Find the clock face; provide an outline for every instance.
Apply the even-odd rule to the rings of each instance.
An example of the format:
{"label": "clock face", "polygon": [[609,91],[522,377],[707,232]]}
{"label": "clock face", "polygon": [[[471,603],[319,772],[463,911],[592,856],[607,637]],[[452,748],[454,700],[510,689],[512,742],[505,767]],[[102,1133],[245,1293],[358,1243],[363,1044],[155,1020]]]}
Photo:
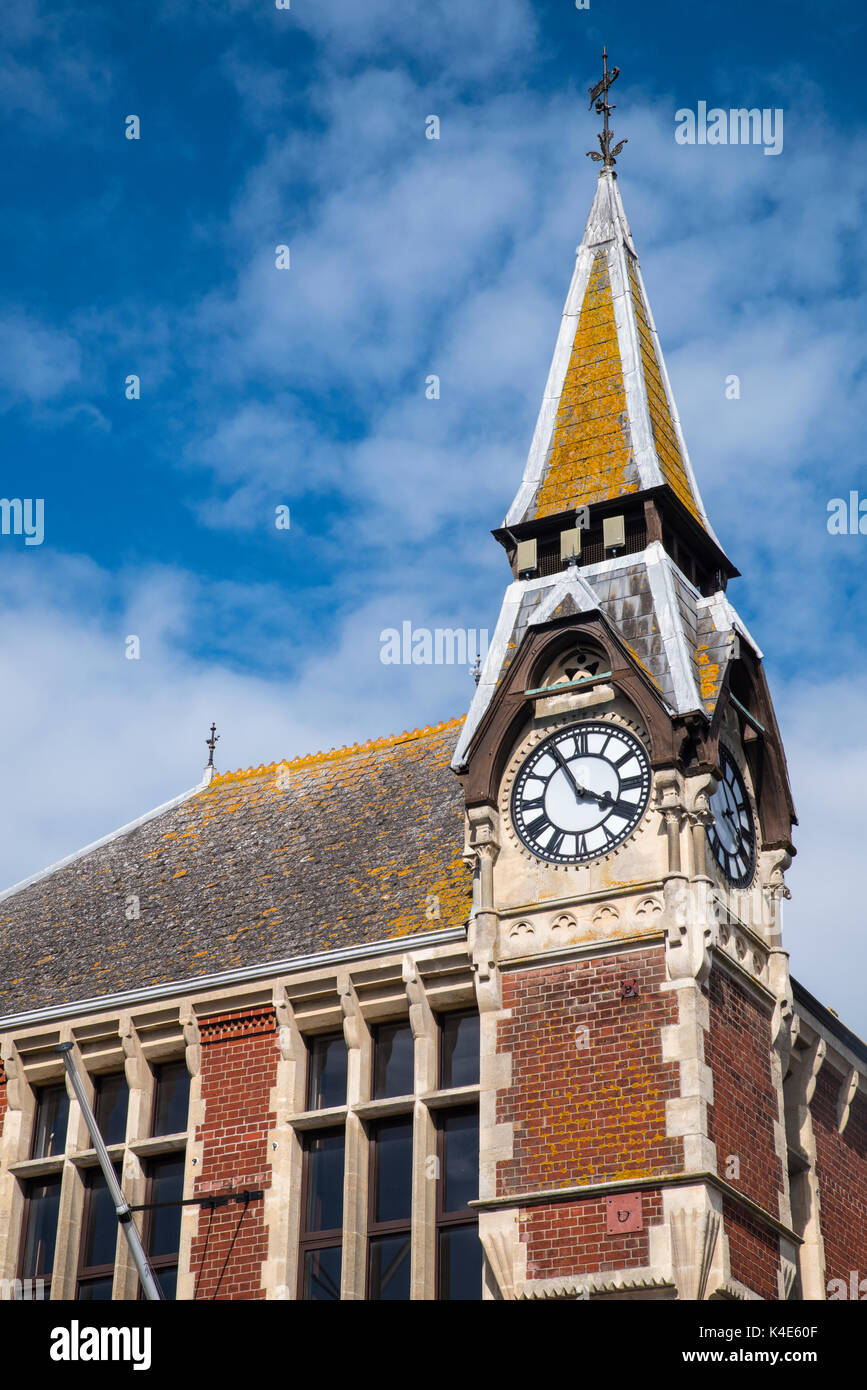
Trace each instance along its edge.
{"label": "clock face", "polygon": [[755,871],[756,847],[755,826],[745,783],[734,761],[725,748],[720,746],[722,777],[709,800],[713,821],[708,832],[708,842],[716,860],[729,882],[736,887],[745,887],[751,882]]}
{"label": "clock face", "polygon": [[624,841],[637,826],[648,804],[651,778],[649,762],[644,746],[635,735],[615,723],[584,721],[554,733],[531,752],[519,770],[511,796],[512,821],[522,842],[535,856],[553,863],[580,863],[602,856]]}

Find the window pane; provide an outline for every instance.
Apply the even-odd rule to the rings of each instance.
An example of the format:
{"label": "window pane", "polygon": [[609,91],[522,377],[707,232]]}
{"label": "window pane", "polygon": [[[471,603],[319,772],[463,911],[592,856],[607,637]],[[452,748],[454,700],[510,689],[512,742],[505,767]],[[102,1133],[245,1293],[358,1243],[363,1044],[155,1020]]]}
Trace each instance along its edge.
{"label": "window pane", "polygon": [[154,1276],[166,1301],[176,1301],[177,1275],[177,1267],[164,1267],[154,1270]]}
{"label": "window pane", "polygon": [[441,1020],[442,1058],[440,1086],[444,1089],[479,1083],[479,1061],[480,1047],[478,1014],[461,1015],[445,1015]]}
{"label": "window pane", "polygon": [[53,1269],[61,1184],[61,1176],[32,1181],[26,1188],[29,1204],[22,1273],[23,1278],[50,1277]]}
{"label": "window pane", "polygon": [[410,1025],[401,1023],[378,1026],[375,1034],[374,1099],[412,1094],[414,1090],[414,1043]]}
{"label": "window pane", "polygon": [[112,1297],[113,1276],[80,1283],[78,1289],[77,1297],[79,1301],[110,1301]]}
{"label": "window pane", "polygon": [[412,1118],[381,1122],[373,1131],[376,1144],[376,1174],[374,1220],[378,1222],[397,1220],[409,1220],[411,1215],[412,1133]]}
{"label": "window pane", "polygon": [[478,1172],[479,1162],[478,1139],[478,1113],[459,1111],[444,1115],[441,1123],[444,1136],[444,1178],[443,1211],[454,1212],[464,1209],[468,1202],[478,1198]]}
{"label": "window pane", "polygon": [[346,1105],[348,1053],[343,1035],[335,1034],[312,1039],[309,1044],[309,1058],[307,1108],[311,1110]]}
{"label": "window pane", "polygon": [[368,1298],[372,1300],[389,1301],[406,1300],[410,1299],[410,1256],[411,1242],[408,1234],[373,1238],[370,1243],[370,1266]]}
{"label": "window pane", "polygon": [[88,1176],[89,1206],[82,1261],[82,1268],[90,1268],[114,1264],[119,1227],[115,1207],[101,1170],[93,1170]]}
{"label": "window pane", "polygon": [[154,1112],[153,1135],[177,1134],[186,1131],[188,1127],[190,1076],[184,1062],[164,1064],[158,1068],[156,1076],[156,1088]]}
{"label": "window pane", "polygon": [[341,1261],[341,1246],[336,1246],[329,1248],[305,1252],[303,1268],[302,1298],[307,1301],[340,1301]]}
{"label": "window pane", "polygon": [[96,1084],[96,1103],[94,1109],[98,1127],[106,1145],[125,1142],[129,1093],[125,1076],[122,1072],[99,1077]]}
{"label": "window pane", "polygon": [[470,1226],[459,1226],[440,1231],[439,1264],[439,1298],[447,1300],[482,1300],[482,1249],[477,1227],[474,1223]]}
{"label": "window pane", "polygon": [[153,1257],[176,1254],[179,1248],[182,1208],[180,1204],[182,1198],[185,1161],[182,1155],[153,1161],[150,1167],[151,1184],[149,1201],[156,1203],[170,1202],[177,1205],[158,1208],[150,1212],[148,1252]]}
{"label": "window pane", "polygon": [[308,1187],[305,1232],[313,1232],[338,1229],[342,1226],[343,1209],[344,1135],[342,1131],[308,1137],[307,1181]]}
{"label": "window pane", "polygon": [[63,1152],[65,1147],[69,1108],[69,1100],[65,1084],[41,1088],[38,1094],[38,1104],[32,1153],[32,1157],[36,1158],[52,1156]]}

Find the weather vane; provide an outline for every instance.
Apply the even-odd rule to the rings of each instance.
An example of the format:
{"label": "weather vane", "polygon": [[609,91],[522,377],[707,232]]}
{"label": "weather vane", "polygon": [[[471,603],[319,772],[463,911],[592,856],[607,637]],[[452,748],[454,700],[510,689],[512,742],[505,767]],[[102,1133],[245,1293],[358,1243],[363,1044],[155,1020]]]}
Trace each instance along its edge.
{"label": "weather vane", "polygon": [[607,48],[603,47],[603,77],[590,90],[590,108],[595,107],[596,113],[604,115],[604,129],[597,135],[602,153],[591,151],[586,152],[594,162],[603,162],[606,168],[613,167],[627,140],[622,140],[611,149],[612,132],[609,127],[609,115],[616,107],[608,103],[607,98],[610,87],[619,75],[620,69],[615,67],[609,72],[607,64]]}
{"label": "weather vane", "polygon": [[210,730],[211,737],[206,741],[206,745],[209,749],[209,757],[207,767],[214,767],[214,756],[215,746],[220,736],[216,734],[216,728],[215,723],[212,723]]}

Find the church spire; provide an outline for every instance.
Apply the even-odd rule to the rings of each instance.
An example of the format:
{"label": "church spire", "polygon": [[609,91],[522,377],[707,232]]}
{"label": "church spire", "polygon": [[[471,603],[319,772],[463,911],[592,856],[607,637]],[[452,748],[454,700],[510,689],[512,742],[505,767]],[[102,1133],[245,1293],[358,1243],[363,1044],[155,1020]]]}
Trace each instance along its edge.
{"label": "church spire", "polygon": [[[562,517],[569,513],[630,497],[652,497],[671,500],[672,526],[683,516],[688,530],[698,528],[709,543],[706,565],[730,575],[735,573],[720,548],[708,518],[693,473],[613,165],[625,140],[612,147],[607,95],[620,69],[608,70],[604,54],[603,78],[591,91],[591,102],[604,117],[604,129],[598,136],[602,153],[588,152],[603,165],[577,257],[549,375],[521,485],[504,523],[510,528]],[[656,528],[661,539],[662,520]]]}
{"label": "church spire", "polygon": [[609,70],[605,54],[602,79],[591,91],[591,102],[604,117],[598,181],[576,261],[540,411],[520,486],[501,528],[493,533],[507,552],[513,576],[452,764],[459,773],[467,767],[477,735],[534,630],[597,615],[619,639],[673,716],[712,719],[731,663],[747,648],[758,662],[762,655],[725,595],[728,579],[738,574],[715,536],[695,480],[613,165],[624,141],[613,145],[608,94],[618,70]]}

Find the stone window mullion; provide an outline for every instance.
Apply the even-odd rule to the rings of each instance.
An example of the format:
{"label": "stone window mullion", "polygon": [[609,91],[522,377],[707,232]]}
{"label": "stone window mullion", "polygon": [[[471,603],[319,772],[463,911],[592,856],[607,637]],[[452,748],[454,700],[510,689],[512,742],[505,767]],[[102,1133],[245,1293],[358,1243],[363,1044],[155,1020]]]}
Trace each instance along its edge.
{"label": "stone window mullion", "polygon": [[363,1300],[366,1294],[367,1236],[370,1164],[368,1135],[364,1121],[351,1107],[369,1102],[371,1091],[372,1051],[371,1032],[362,1014],[357,997],[349,979],[342,980],[341,1000],[344,1016],[344,1034],[348,1051],[347,1106],[344,1183],[344,1235],[342,1261],[341,1300]]}

